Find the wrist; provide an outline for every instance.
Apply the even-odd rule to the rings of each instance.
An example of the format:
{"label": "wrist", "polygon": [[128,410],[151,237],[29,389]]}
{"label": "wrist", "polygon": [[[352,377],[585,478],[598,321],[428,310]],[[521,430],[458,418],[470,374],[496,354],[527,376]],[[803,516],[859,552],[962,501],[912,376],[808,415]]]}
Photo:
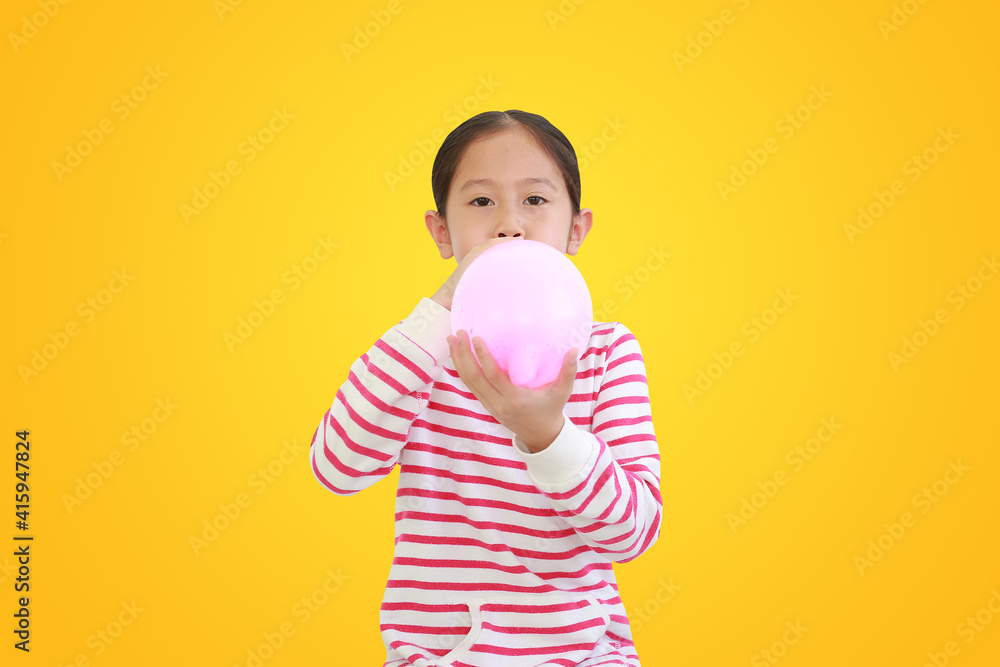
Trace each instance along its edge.
{"label": "wrist", "polygon": [[430,298],[446,309],[450,311],[451,310],[452,300],[450,293],[443,293],[442,290],[439,290]]}
{"label": "wrist", "polygon": [[519,439],[529,451],[531,453],[537,453],[544,450],[553,443],[562,430],[566,418],[561,413],[557,422],[545,429],[522,436],[518,435]]}

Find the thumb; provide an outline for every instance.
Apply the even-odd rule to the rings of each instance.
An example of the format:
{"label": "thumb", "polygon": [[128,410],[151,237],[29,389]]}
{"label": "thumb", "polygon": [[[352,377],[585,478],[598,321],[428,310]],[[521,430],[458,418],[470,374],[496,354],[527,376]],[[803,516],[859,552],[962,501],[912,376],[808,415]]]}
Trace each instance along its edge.
{"label": "thumb", "polygon": [[543,389],[547,392],[553,392],[557,394],[571,394],[577,373],[576,349],[570,349],[564,356],[562,360],[562,364],[556,377],[538,389]]}
{"label": "thumb", "polygon": [[577,359],[578,350],[575,348],[569,350],[565,356],[563,362],[564,366],[563,370],[565,375],[572,380],[575,379],[578,362]]}

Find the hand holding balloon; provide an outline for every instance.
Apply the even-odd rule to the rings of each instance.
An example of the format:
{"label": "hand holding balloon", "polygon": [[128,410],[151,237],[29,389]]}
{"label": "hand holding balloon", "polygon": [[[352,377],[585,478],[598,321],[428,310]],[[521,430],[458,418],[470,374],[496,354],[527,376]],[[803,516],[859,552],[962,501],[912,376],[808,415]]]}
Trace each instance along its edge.
{"label": "hand holding balloon", "polygon": [[571,395],[577,367],[577,350],[571,349],[564,357],[562,371],[555,381],[535,389],[531,389],[514,385],[506,373],[500,369],[480,337],[470,338],[467,332],[460,330],[458,336],[448,336],[449,349],[459,376],[490,414],[511,431],[533,452],[545,449],[557,436],[563,425],[564,416],[562,410]]}
{"label": "hand holding balloon", "polygon": [[523,240],[517,243],[498,244],[483,252],[467,269],[455,292],[452,305],[452,331],[457,335],[447,337],[458,374],[484,406],[498,421],[516,434],[533,451],[544,449],[554,440],[564,424],[563,408],[571,395],[579,357],[588,344],[593,323],[590,296],[582,276],[572,263],[558,250],[540,242]]}

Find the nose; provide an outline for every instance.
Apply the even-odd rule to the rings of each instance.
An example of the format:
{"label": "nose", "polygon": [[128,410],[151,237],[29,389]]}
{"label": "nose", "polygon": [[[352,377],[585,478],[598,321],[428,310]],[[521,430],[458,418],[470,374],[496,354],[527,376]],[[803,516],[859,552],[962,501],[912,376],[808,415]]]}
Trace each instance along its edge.
{"label": "nose", "polygon": [[524,232],[522,222],[514,212],[509,211],[502,213],[500,222],[497,226],[495,233],[497,237],[509,237],[524,238]]}

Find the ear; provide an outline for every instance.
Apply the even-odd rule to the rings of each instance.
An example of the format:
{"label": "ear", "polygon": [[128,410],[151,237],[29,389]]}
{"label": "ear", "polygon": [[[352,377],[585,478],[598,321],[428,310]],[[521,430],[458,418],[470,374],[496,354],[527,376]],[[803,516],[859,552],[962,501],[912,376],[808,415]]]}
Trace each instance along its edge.
{"label": "ear", "polygon": [[439,215],[437,211],[429,210],[425,214],[425,224],[435,243],[442,259],[448,259],[454,256],[454,255],[447,226],[444,221]]}
{"label": "ear", "polygon": [[567,254],[576,255],[584,239],[591,229],[593,222],[593,217],[592,210],[588,208],[581,208],[581,210],[573,216],[567,247]]}

